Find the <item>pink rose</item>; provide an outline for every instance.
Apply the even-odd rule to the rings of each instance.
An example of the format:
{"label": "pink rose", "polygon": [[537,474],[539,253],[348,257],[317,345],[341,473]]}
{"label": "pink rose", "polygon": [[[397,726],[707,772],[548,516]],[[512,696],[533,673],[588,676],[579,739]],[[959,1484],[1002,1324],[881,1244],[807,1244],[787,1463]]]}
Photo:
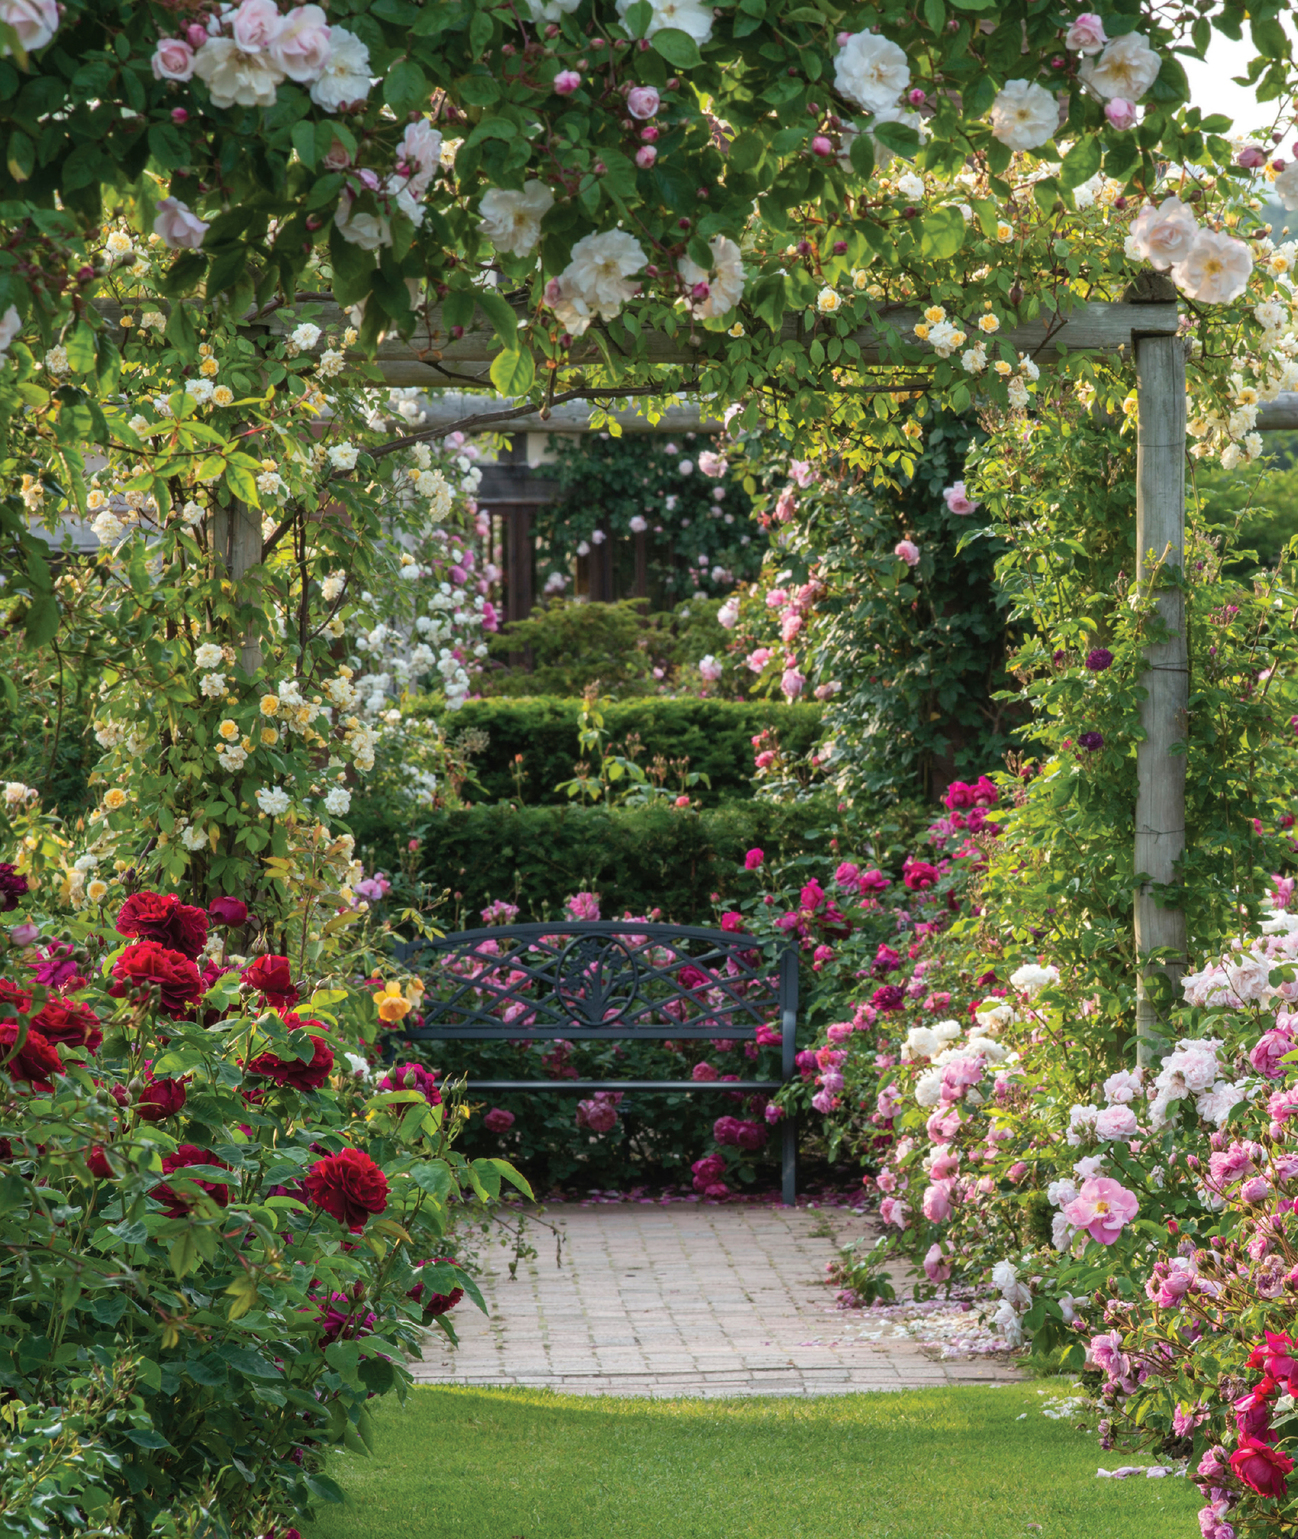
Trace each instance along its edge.
{"label": "pink rose", "polygon": [[194,67],[194,53],[188,42],[182,39],[166,38],[160,40],[151,61],[152,71],[156,79],[184,82],[192,78]]}
{"label": "pink rose", "polygon": [[1071,1224],[1088,1232],[1092,1238],[1106,1245],[1114,1242],[1123,1228],[1134,1219],[1138,1211],[1138,1202],[1135,1196],[1113,1179],[1105,1177],[1093,1177],[1085,1181],[1077,1198],[1063,1207],[1062,1212]]}
{"label": "pink rose", "polygon": [[234,41],[243,53],[256,53],[269,48],[276,39],[281,28],[281,18],[274,0],[242,0],[233,18],[232,30]]}
{"label": "pink rose", "polygon": [[745,658],[746,666],[753,672],[760,673],[770,660],[772,653],[769,648],[762,647],[754,650]]}
{"label": "pink rose", "polygon": [[925,1189],[922,1200],[922,1210],[926,1218],[931,1222],[944,1222],[951,1216],[950,1186],[948,1182],[939,1181],[931,1184]]}
{"label": "pink rose", "polygon": [[1282,1079],[1285,1074],[1285,1066],[1281,1061],[1284,1055],[1295,1050],[1295,1044],[1291,1038],[1281,1031],[1273,1030],[1264,1034],[1249,1054],[1250,1063],[1258,1073],[1269,1079]]}
{"label": "pink rose", "polygon": [[1157,269],[1162,270],[1185,260],[1200,230],[1192,209],[1173,195],[1159,205],[1147,204],[1132,222],[1130,235],[1143,256]]}
{"label": "pink rose", "polygon": [[1105,115],[1111,126],[1120,131],[1124,131],[1133,127],[1137,120],[1137,111],[1133,102],[1123,98],[1113,98],[1105,104]]}
{"label": "pink rose", "polygon": [[322,8],[318,5],[309,4],[296,7],[287,13],[269,44],[269,54],[276,66],[289,78],[300,83],[313,82],[319,78],[329,61],[331,50],[331,31]]}
{"label": "pink rose", "polygon": [[980,504],[968,496],[965,483],[961,480],[944,489],[942,494],[947,507],[951,513],[963,516],[973,513]]}
{"label": "pink rose", "polygon": [[[53,38],[59,26],[59,11],[55,0],[0,0],[0,19],[13,28],[24,51],[30,52],[44,48]],[[7,56],[11,50],[7,45],[0,49],[0,57]]]}
{"label": "pink rose", "polygon": [[1029,1168],[1025,1162],[1017,1161],[1010,1166],[1007,1172],[1007,1179],[1014,1184],[1018,1184],[1027,1173]]}
{"label": "pink rose", "polygon": [[1083,13],[1075,19],[1065,36],[1065,48],[1089,55],[1097,54],[1109,41],[1100,16],[1093,13]]}
{"label": "pink rose", "polygon": [[172,197],[165,197],[157,203],[153,233],[159,236],[169,249],[198,249],[202,244],[209,225],[194,215],[185,203]]}
{"label": "pink rose", "polygon": [[803,691],[806,681],[805,676],[795,667],[789,667],[782,673],[780,689],[787,699],[791,701],[797,698]]}
{"label": "pink rose", "polygon": [[1118,1104],[1107,1107],[1096,1116],[1095,1129],[1097,1137],[1101,1139],[1128,1139],[1138,1131],[1138,1122],[1135,1114],[1129,1106],[1124,1104]]}
{"label": "pink rose", "polygon": [[581,86],[581,76],[577,71],[569,70],[564,70],[557,73],[553,82],[553,91],[561,96],[570,96]]}
{"label": "pink rose", "polygon": [[960,1152],[945,1144],[936,1146],[930,1168],[930,1177],[934,1180],[944,1180],[954,1176],[958,1172],[960,1161]]}
{"label": "pink rose", "polygon": [[911,540],[903,539],[897,543],[894,549],[894,554],[906,563],[907,567],[914,568],[920,560],[920,550]]}
{"label": "pink rose", "polygon": [[653,145],[643,145],[636,151],[635,162],[640,169],[648,169],[653,166],[657,158],[657,151]]}
{"label": "pink rose", "polygon": [[935,1241],[927,1253],[923,1261],[924,1271],[929,1280],[934,1283],[947,1281],[951,1274],[951,1264],[943,1255],[941,1245]]}
{"label": "pink rose", "polygon": [[745,868],[750,871],[759,869],[764,864],[764,853],[762,849],[756,847],[747,851],[744,862]]}
{"label": "pink rose", "polygon": [[500,1108],[493,1107],[484,1117],[484,1125],[490,1132],[501,1133],[508,1131],[512,1126],[515,1120],[515,1114]]}
{"label": "pink rose", "polygon": [[1270,1182],[1263,1176],[1258,1175],[1250,1178],[1241,1184],[1238,1195],[1240,1200],[1246,1203],[1257,1204],[1265,1201],[1271,1190]]}
{"label": "pink rose", "polygon": [[659,109],[660,97],[656,87],[632,87],[627,95],[626,102],[628,113],[634,118],[643,121],[653,117]]}

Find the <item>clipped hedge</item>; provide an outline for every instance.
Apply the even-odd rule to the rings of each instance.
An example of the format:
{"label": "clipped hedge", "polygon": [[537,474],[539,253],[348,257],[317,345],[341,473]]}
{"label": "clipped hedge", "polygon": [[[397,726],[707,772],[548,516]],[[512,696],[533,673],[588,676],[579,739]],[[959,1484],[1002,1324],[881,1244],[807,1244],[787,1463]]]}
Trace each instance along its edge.
{"label": "clipped hedge", "polygon": [[[681,697],[638,699],[608,703],[604,721],[616,746],[630,733],[638,733],[644,749],[639,762],[645,764],[661,753],[668,761],[688,756],[691,770],[707,773],[712,790],[700,789],[705,805],[748,799],[752,794],[753,752],[750,739],[767,727],[777,732],[787,753],[805,755],[819,740],[823,707],[816,703],[739,702]],[[571,777],[580,754],[576,730],[580,699],[540,696],[470,700],[457,712],[446,711],[438,698],[424,697],[407,704],[409,714],[434,716],[451,735],[469,727],[489,734],[488,747],[474,756],[474,771],[487,802],[519,799],[510,771],[516,754],[524,754],[523,802],[534,805],[563,803],[567,798],[553,787]]]}
{"label": "clipped hedge", "polygon": [[521,919],[543,919],[561,914],[563,900],[579,889],[599,891],[603,915],[644,914],[657,907],[668,922],[706,925],[714,921],[713,891],[725,897],[750,889],[741,866],[747,850],[758,845],[771,857],[825,850],[837,816],[835,800],[819,799],[794,805],[752,801],[697,813],[661,806],[632,809],[484,805],[434,814],[420,829],[424,862],[420,878],[433,889],[460,895],[438,911],[438,923],[454,928],[477,926],[481,908],[501,897],[519,905]]}

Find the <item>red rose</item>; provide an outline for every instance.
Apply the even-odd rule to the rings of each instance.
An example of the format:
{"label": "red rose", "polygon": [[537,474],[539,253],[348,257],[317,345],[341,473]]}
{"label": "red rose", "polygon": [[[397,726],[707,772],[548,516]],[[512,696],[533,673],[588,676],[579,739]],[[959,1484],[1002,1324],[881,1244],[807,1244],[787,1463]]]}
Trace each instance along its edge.
{"label": "red rose", "polygon": [[931,888],[940,878],[940,871],[930,863],[908,859],[903,870],[904,885],[911,891],[922,891]]}
{"label": "red rose", "polygon": [[12,1008],[21,1014],[26,1014],[30,1011],[33,1001],[32,993],[13,984],[6,980],[0,979],[0,1010],[7,1006]]}
{"label": "red rose", "polygon": [[317,1035],[310,1038],[314,1046],[314,1056],[309,1062],[293,1059],[282,1059],[270,1052],[261,1054],[247,1065],[247,1072],[268,1078],[281,1087],[290,1086],[301,1091],[315,1090],[325,1083],[334,1065],[334,1054],[325,1040]]}
{"label": "red rose", "polygon": [[188,957],[145,938],[128,947],[113,965],[113,975],[116,981],[108,990],[115,998],[140,994],[153,988],[160,991],[160,1008],[174,1020],[189,1014],[189,1007],[200,999],[203,991],[202,981],[195,963]]}
{"label": "red rose", "polygon": [[96,1053],[104,1038],[99,1017],[87,1005],[51,998],[33,1019],[33,1025],[48,1041],[74,1047],[85,1047],[90,1054]]}
{"label": "red rose", "polygon": [[98,1180],[112,1180],[116,1178],[116,1174],[108,1160],[102,1145],[94,1145],[91,1149],[87,1159],[87,1165],[92,1175]]}
{"label": "red rose", "polygon": [[0,1067],[13,1079],[29,1082],[43,1089],[50,1088],[48,1082],[51,1075],[63,1072],[63,1066],[56,1048],[37,1030],[29,1028],[23,1047],[11,1058],[21,1030],[17,1022],[11,1020],[0,1022]]}
{"label": "red rose", "polygon": [[387,1205],[387,1179],[368,1153],[348,1147],[341,1152],[321,1159],[308,1172],[304,1184],[308,1198],[356,1233],[362,1229],[370,1215],[384,1212]]}
{"label": "red rose", "polygon": [[[426,1285],[420,1281],[406,1296],[421,1306],[425,1323],[453,1309],[464,1296],[464,1289],[457,1287],[453,1288],[450,1294],[430,1293],[425,1297]],[[451,1258],[441,1257],[434,1257],[428,1263],[420,1262],[417,1266],[451,1264]]]}
{"label": "red rose", "polygon": [[270,1006],[277,1008],[291,1008],[298,1000],[299,994],[291,979],[290,965],[286,957],[268,954],[255,959],[241,974],[242,980],[260,992]]}
{"label": "red rose", "polygon": [[208,905],[207,916],[213,923],[233,928],[240,928],[248,922],[248,906],[240,900],[230,897],[217,897]]}
{"label": "red rose", "polygon": [[160,1122],[171,1116],[178,1114],[185,1104],[187,1096],[186,1081],[182,1078],[165,1078],[155,1079],[150,1076],[150,1082],[137,1098],[134,1109],[141,1120],[152,1123]]}
{"label": "red rose", "polygon": [[152,940],[192,959],[198,957],[207,939],[208,919],[203,910],[183,903],[176,895],[141,892],[128,898],[119,913],[116,924],[117,932],[125,937]]}
{"label": "red rose", "polygon": [[[170,1174],[193,1166],[208,1165],[229,1169],[230,1167],[206,1150],[190,1144],[181,1144],[175,1153],[164,1157],[162,1163],[164,1174]],[[171,1186],[164,1183],[154,1188],[150,1195],[167,1205],[168,1217],[183,1217],[192,1205],[192,1200],[175,1192]],[[194,1178],[194,1182],[222,1208],[228,1204],[228,1189],[225,1185]]]}
{"label": "red rose", "polygon": [[1254,1437],[1246,1435],[1241,1437],[1239,1447],[1230,1457],[1230,1464],[1237,1478],[1260,1495],[1282,1498],[1287,1494],[1287,1476],[1294,1468],[1292,1458]]}

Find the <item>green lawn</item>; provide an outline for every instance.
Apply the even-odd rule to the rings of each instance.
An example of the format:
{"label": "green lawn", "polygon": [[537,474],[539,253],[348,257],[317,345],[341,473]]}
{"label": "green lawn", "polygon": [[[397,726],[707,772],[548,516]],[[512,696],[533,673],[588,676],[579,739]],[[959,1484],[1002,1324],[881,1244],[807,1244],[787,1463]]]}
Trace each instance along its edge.
{"label": "green lawn", "polygon": [[403,1409],[393,1403],[377,1413],[374,1457],[339,1454],[330,1459],[330,1473],[348,1493],[348,1506],[327,1508],[306,1539],[858,1539],[1196,1539],[1198,1492],[1185,1478],[1097,1480],[1096,1467],[1157,1462],[1146,1455],[1101,1454],[1096,1438],[1041,1415],[1041,1383],[1005,1387],[858,1394],[814,1399],[644,1400],[563,1396],[541,1391],[420,1388]]}

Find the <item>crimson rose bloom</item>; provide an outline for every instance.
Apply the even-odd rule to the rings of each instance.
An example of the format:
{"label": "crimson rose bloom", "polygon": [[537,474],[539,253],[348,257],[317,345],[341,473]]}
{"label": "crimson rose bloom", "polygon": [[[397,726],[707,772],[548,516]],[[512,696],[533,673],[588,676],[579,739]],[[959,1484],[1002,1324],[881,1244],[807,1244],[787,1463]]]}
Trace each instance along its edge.
{"label": "crimson rose bloom", "polygon": [[115,998],[138,994],[153,988],[160,990],[162,1011],[175,1020],[189,1014],[189,1006],[198,1001],[204,989],[196,964],[188,957],[145,938],[130,946],[113,965],[114,982],[108,990]]}
{"label": "crimson rose bloom", "polygon": [[358,1149],[348,1148],[339,1153],[322,1158],[308,1171],[304,1184],[308,1198],[355,1232],[360,1232],[371,1214],[381,1214],[387,1207],[387,1179],[369,1155]]}
{"label": "crimson rose bloom", "polygon": [[1260,1495],[1282,1498],[1287,1494],[1287,1475],[1293,1470],[1294,1464],[1292,1458],[1254,1437],[1246,1435],[1241,1437],[1239,1447],[1230,1457],[1230,1465],[1237,1478]]}
{"label": "crimson rose bloom", "polygon": [[30,1010],[33,1000],[32,994],[6,980],[0,979],[0,1009],[6,1006],[13,1006],[19,1014],[27,1014]]}
{"label": "crimson rose bloom", "polygon": [[187,1095],[185,1078],[166,1078],[154,1079],[150,1076],[150,1082],[140,1094],[135,1104],[136,1113],[141,1120],[152,1123],[160,1122],[179,1113],[186,1101]]}
{"label": "crimson rose bloom", "polygon": [[208,918],[202,909],[185,904],[174,894],[163,895],[150,892],[140,892],[128,898],[119,913],[116,924],[117,932],[126,937],[153,940],[192,959],[197,958],[207,940]]}
{"label": "crimson rose bloom", "polygon": [[63,1071],[63,1066],[56,1049],[37,1029],[29,1028],[23,1047],[15,1056],[9,1058],[18,1039],[20,1027],[16,1021],[0,1021],[0,1065],[12,1079],[25,1081],[47,1090],[49,1077]]}
{"label": "crimson rose bloom", "polygon": [[248,1063],[247,1072],[268,1078],[281,1087],[290,1086],[301,1091],[315,1090],[325,1083],[334,1065],[334,1053],[322,1037],[312,1036],[310,1040],[314,1045],[314,1056],[309,1062],[293,1059],[282,1059],[270,1052],[263,1053]]}
{"label": "crimson rose bloom", "polygon": [[299,999],[299,992],[292,983],[290,965],[287,957],[267,954],[256,958],[241,974],[241,979],[260,992],[270,1006],[277,1008],[291,1008]]}
{"label": "crimson rose bloom", "polygon": [[248,907],[243,901],[234,898],[225,896],[216,898],[208,905],[207,916],[214,923],[234,928],[242,927],[248,920]]}
{"label": "crimson rose bloom", "polygon": [[[464,1290],[456,1286],[449,1295],[432,1292],[425,1297],[426,1284],[419,1282],[406,1296],[422,1306],[423,1317],[426,1322],[447,1312],[458,1304],[464,1295]],[[450,1264],[453,1258],[435,1257],[427,1262],[419,1262],[416,1266]]]}
{"label": "crimson rose bloom", "polygon": [[[191,1144],[181,1144],[174,1154],[166,1155],[162,1161],[163,1170],[167,1175],[197,1165],[211,1165],[227,1169],[231,1168],[208,1151]],[[150,1195],[167,1205],[167,1212],[169,1217],[184,1217],[192,1204],[191,1200],[175,1192],[171,1186],[165,1183],[153,1188]],[[223,1185],[194,1178],[194,1182],[220,1206],[227,1206],[229,1189]]]}
{"label": "crimson rose bloom", "polygon": [[92,1175],[99,1180],[111,1180],[116,1179],[116,1174],[108,1160],[102,1145],[93,1145],[87,1158],[87,1165]]}
{"label": "crimson rose bloom", "polygon": [[17,907],[18,899],[29,891],[29,884],[26,877],[19,874],[11,863],[0,863],[0,912],[11,911]]}
{"label": "crimson rose bloom", "polygon": [[102,1043],[103,1035],[99,1017],[87,1005],[51,998],[33,1019],[32,1024],[48,1041],[74,1047],[84,1047],[93,1055]]}
{"label": "crimson rose bloom", "polygon": [[906,887],[913,891],[922,891],[934,886],[939,879],[940,874],[937,868],[929,863],[908,859],[903,870],[903,880]]}

